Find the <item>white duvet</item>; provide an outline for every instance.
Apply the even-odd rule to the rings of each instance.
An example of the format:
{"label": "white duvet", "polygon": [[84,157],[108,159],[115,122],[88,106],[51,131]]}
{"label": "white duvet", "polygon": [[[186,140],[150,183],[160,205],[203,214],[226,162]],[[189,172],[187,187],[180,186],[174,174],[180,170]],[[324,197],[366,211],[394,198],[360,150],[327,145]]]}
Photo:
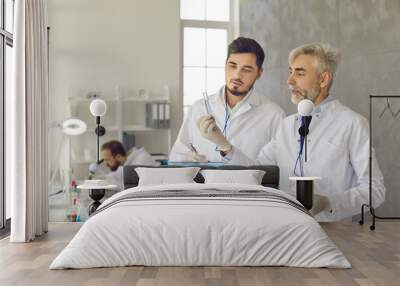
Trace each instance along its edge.
{"label": "white duvet", "polygon": [[317,222],[309,215],[294,207],[287,204],[255,198],[189,198],[161,198],[124,201],[114,204],[115,200],[133,192],[177,190],[201,190],[213,188],[220,190],[261,190],[271,192],[294,199],[281,191],[275,189],[252,185],[212,184],[181,184],[174,185],[137,187],[118,193],[104,202],[99,209],[104,209],[89,219],[81,228],[72,240],[50,265],[50,269],[75,268],[108,267],[134,265],[159,266],[272,266],[317,267],[350,268],[350,264],[341,252],[330,239]]}

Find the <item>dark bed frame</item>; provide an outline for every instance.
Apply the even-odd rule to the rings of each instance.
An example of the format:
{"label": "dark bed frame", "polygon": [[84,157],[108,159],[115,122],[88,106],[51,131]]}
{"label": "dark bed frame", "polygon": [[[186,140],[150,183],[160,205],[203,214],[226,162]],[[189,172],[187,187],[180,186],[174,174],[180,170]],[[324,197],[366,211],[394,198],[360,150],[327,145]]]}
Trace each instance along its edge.
{"label": "dark bed frame", "polygon": [[[279,167],[272,165],[260,165],[250,166],[228,165],[221,166],[199,165],[193,165],[193,166],[201,168],[201,170],[209,169],[232,170],[262,170],[266,172],[262,180],[262,185],[264,186],[279,189]],[[189,167],[187,166],[155,166],[133,165],[124,166],[123,171],[124,185],[124,189],[135,187],[138,185],[139,179],[138,175],[134,169],[138,167],[159,168],[174,168]],[[199,172],[195,178],[195,182],[200,183],[204,183],[204,178]]]}

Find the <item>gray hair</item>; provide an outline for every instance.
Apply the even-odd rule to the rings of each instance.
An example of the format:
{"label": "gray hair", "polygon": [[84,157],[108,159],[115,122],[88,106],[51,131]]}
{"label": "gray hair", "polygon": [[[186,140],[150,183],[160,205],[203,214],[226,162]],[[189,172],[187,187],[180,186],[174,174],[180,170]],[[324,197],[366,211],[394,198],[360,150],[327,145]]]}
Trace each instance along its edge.
{"label": "gray hair", "polygon": [[312,55],[316,57],[317,61],[317,68],[320,73],[327,71],[331,73],[333,78],[334,76],[341,58],[341,55],[339,50],[333,47],[328,44],[322,43],[309,43],[311,44],[306,44],[298,47],[294,49],[290,52],[288,60],[291,65],[297,57],[302,54],[307,55]]}

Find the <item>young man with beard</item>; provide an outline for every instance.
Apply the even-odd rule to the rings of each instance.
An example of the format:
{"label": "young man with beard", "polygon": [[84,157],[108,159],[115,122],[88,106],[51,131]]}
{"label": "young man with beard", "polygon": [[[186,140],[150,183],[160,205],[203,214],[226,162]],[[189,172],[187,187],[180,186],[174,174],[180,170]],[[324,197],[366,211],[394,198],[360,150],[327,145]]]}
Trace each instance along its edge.
{"label": "young man with beard", "polygon": [[[304,119],[296,113],[284,119],[274,139],[262,149],[255,161],[249,157],[238,147],[232,143],[225,153],[225,159],[231,163],[248,165],[257,164],[277,164],[280,169],[280,189],[295,194],[295,182],[288,179],[289,176],[315,176],[321,179],[314,181],[314,193],[316,194],[312,211],[320,221],[332,221],[351,216],[360,212],[361,205],[369,201],[369,130],[367,120],[359,114],[344,105],[334,98],[329,93],[340,58],[340,52],[326,44],[314,43],[301,46],[292,50],[289,56],[289,77],[287,81],[291,94],[291,99],[294,104],[298,104],[302,99],[309,99],[314,103],[315,107],[311,115],[311,120],[307,137],[307,163],[304,159],[304,137],[298,133]],[[378,207],[385,200],[385,189],[382,177],[374,154],[372,160],[372,172],[374,176],[371,183],[374,207]],[[214,137],[218,137],[219,132],[212,130]],[[221,142],[222,146],[229,146],[229,142]]]}
{"label": "young man with beard", "polygon": [[[285,114],[280,107],[268,100],[266,96],[261,96],[254,91],[254,83],[261,75],[263,71],[262,65],[265,57],[263,49],[254,39],[239,37],[229,45],[225,69],[225,85],[215,94],[211,95],[208,99],[201,99],[194,103],[188,113],[183,123],[176,141],[170,153],[170,161],[222,161],[221,152],[231,147],[222,143],[229,141],[240,149],[247,157],[255,159],[263,146],[271,140]],[[213,132],[207,132],[214,128],[220,132],[214,141],[212,137]]]}
{"label": "young man with beard", "polygon": [[[157,163],[151,156],[143,147],[138,149],[138,148],[133,147],[128,153],[121,142],[116,140],[112,140],[103,144],[101,147],[101,156],[103,160],[106,165],[111,171],[110,173],[106,174],[105,178],[110,184],[114,184],[118,185],[119,189],[123,191],[123,165],[145,165],[154,166],[158,165]],[[92,172],[95,173],[97,168],[97,164],[92,167]]]}

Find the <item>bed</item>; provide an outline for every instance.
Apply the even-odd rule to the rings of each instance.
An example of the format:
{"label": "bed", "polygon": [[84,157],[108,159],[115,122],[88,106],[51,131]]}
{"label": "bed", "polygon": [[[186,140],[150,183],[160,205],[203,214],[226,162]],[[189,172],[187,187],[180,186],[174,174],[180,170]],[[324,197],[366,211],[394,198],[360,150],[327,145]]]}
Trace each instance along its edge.
{"label": "bed", "polygon": [[153,266],[277,266],[351,268],[350,263],[305,208],[291,196],[279,190],[279,169],[275,166],[227,166],[219,167],[201,166],[202,170],[219,168],[227,170],[258,169],[266,172],[262,179],[262,185],[218,183],[205,184],[201,174],[196,175],[195,183],[143,186],[137,186],[139,179],[135,170],[137,166],[125,166],[124,171],[124,182],[126,189],[106,200],[81,228],[71,241],[50,265],[50,269],[109,267],[136,265]]}

